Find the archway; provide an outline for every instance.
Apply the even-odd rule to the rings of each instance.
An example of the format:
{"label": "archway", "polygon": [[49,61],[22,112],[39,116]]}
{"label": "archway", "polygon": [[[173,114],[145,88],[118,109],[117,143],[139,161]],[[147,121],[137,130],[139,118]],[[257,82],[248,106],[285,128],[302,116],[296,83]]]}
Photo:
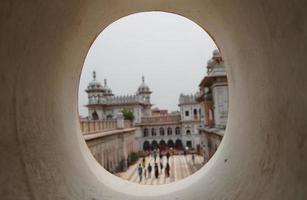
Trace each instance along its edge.
{"label": "archway", "polygon": [[182,150],[183,149],[183,145],[181,140],[179,139],[178,138],[175,142],[175,148],[179,150]]}
{"label": "archway", "polygon": [[[105,199],[109,198],[133,200],[146,198],[153,200],[177,196],[183,199],[236,199],[240,200],[277,199],[307,199],[306,159],[305,155],[306,94],[302,92],[307,84],[306,65],[307,61],[305,50],[307,46],[305,20],[307,16],[305,10],[306,2],[301,0],[293,2],[272,0],[265,3],[256,0],[231,2],[226,0],[217,1],[174,1],[170,0],[158,1],[120,1],[106,5],[104,1],[83,1],[78,4],[56,0],[37,3],[23,4],[18,1],[14,4],[3,3],[1,9],[4,14],[0,16],[5,33],[2,38],[1,52],[3,52],[1,73],[3,77],[0,86],[3,94],[1,101],[2,121],[1,119],[2,135],[1,144],[6,150],[0,152],[2,158],[6,158],[1,168],[3,180],[8,180],[1,189],[4,199],[44,199],[48,193],[48,199]],[[230,113],[227,133],[221,148],[205,168],[182,182],[149,190],[144,187],[138,187],[127,184],[123,187],[121,182],[106,172],[100,172],[100,167],[86,149],[78,131],[76,99],[62,97],[69,93],[75,95],[83,59],[93,38],[106,26],[120,17],[136,12],[149,10],[160,10],[178,13],[196,21],[215,37],[229,65],[234,67],[229,69],[230,81]],[[58,162],[64,158],[67,162]],[[292,163],[291,167],[283,163]],[[268,99],[264,105],[263,99]]]}
{"label": "archway", "polygon": [[163,140],[162,139],[159,143],[159,146],[160,150],[165,151],[167,147],[167,145],[165,141]]}
{"label": "archway", "polygon": [[153,149],[157,149],[158,147],[158,142],[155,140],[153,140],[151,144]]}
{"label": "archway", "polygon": [[169,148],[174,148],[174,144],[173,140],[169,140],[168,139],[167,144]]}
{"label": "archway", "polygon": [[145,140],[147,141],[144,141],[143,145],[143,149],[144,151],[148,151],[151,150],[151,146],[149,141]]}

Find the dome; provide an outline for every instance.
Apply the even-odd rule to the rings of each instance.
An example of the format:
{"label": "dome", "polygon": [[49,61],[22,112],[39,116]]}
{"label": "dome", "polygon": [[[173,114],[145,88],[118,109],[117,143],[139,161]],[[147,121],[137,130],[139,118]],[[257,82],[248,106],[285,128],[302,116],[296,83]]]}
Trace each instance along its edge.
{"label": "dome", "polygon": [[146,86],[144,75],[142,78],[142,82],[140,86],[138,88],[138,93],[146,93],[151,92],[149,87],[148,86],[147,84]]}
{"label": "dome", "polygon": [[104,86],[105,94],[108,96],[113,96],[112,90],[107,86],[107,79],[104,79]]}
{"label": "dome", "polygon": [[103,90],[103,85],[102,87],[101,83],[96,80],[96,73],[97,72],[93,71],[93,79],[89,84],[87,88],[89,90],[98,90],[96,89],[100,90]]}
{"label": "dome", "polygon": [[207,65],[208,67],[212,67],[214,65],[214,61],[215,60],[212,59],[208,60]]}
{"label": "dome", "polygon": [[215,49],[213,52],[213,58],[217,58],[222,56],[221,55],[218,49]]}

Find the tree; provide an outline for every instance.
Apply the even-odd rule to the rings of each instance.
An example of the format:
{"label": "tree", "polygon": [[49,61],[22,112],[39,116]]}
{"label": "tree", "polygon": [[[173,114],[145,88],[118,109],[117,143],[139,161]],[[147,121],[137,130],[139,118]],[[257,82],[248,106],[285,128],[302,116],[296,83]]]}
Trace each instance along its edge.
{"label": "tree", "polygon": [[134,113],[131,111],[127,110],[123,110],[122,112],[125,120],[128,120],[133,121],[134,119]]}

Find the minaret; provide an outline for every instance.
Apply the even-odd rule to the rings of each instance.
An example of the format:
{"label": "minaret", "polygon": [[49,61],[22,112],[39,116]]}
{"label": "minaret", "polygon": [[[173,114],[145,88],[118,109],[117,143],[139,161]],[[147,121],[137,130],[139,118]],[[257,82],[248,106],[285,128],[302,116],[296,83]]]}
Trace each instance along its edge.
{"label": "minaret", "polygon": [[97,72],[93,71],[92,76],[93,76],[93,80],[88,84],[86,91],[88,95],[88,105],[87,105],[90,119],[99,119],[102,117],[102,113],[100,103],[101,105],[101,99],[103,95],[104,91],[104,89],[101,84],[97,81],[96,80],[96,73]]}
{"label": "minaret", "polygon": [[104,79],[104,84],[105,92],[105,96],[114,96],[114,94],[113,94],[111,89],[108,87],[107,83],[107,79]]}
{"label": "minaret", "polygon": [[97,72],[93,71],[93,81],[96,81],[96,73]]}
{"label": "minaret", "polygon": [[151,92],[149,87],[148,87],[145,82],[145,78],[146,77],[142,76],[142,82],[138,89],[138,92],[137,93],[145,99],[146,103],[150,104],[150,97],[152,92]]}

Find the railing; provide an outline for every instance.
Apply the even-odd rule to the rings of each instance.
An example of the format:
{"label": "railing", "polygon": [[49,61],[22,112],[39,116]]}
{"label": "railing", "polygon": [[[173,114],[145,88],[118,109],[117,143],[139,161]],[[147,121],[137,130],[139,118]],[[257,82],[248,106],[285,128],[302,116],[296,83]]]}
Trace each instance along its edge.
{"label": "railing", "polygon": [[164,115],[162,116],[158,116],[146,117],[142,117],[141,122],[142,123],[158,123],[175,122],[179,122],[181,118],[180,115]]}
{"label": "railing", "polygon": [[128,120],[124,120],[124,128],[132,128],[133,126],[133,125],[132,121]]}
{"label": "railing", "polygon": [[[118,129],[117,124],[118,126],[117,121],[116,119],[108,120],[92,120],[82,119],[81,121],[80,119],[80,124],[81,132],[85,134],[88,133],[96,132],[101,131],[109,131]],[[131,128],[133,127],[132,122],[128,120],[124,120],[124,128]]]}

